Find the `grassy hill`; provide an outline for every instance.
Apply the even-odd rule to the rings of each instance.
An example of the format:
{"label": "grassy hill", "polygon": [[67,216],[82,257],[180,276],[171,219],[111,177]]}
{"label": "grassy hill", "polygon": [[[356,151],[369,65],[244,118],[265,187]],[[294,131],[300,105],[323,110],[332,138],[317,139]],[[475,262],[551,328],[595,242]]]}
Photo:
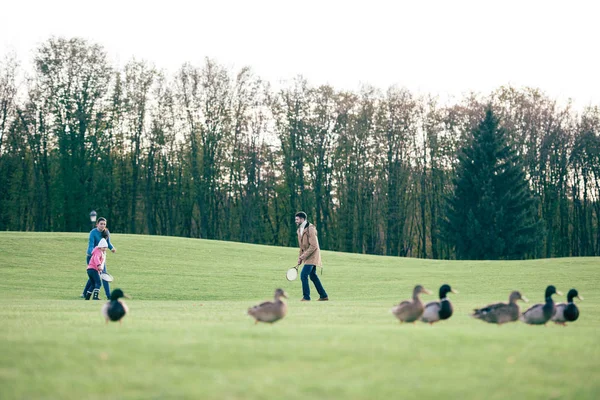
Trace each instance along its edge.
{"label": "grassy hill", "polygon": [[[301,303],[301,282],[286,282],[285,270],[295,264],[297,249],[179,238],[113,234],[111,238],[118,251],[108,255],[108,270],[115,278],[113,288],[119,287],[134,297],[128,303],[131,311],[122,324],[105,325],[100,313],[101,303],[79,299],[86,278],[85,261],[87,234],[0,232],[0,398],[120,399],[230,399],[299,398],[346,399],[379,398],[550,399],[591,399],[600,397],[600,317],[599,306],[600,258],[576,258],[506,262],[437,261],[323,252],[325,266],[322,281],[330,297],[330,302]],[[520,290],[532,303],[542,302],[545,286],[552,283],[564,293],[574,286],[585,299],[580,305],[581,319],[570,326],[528,326],[519,322],[498,327],[468,317],[471,309],[498,301],[506,301],[510,290]],[[441,283],[449,283],[461,293],[449,296],[456,310],[453,318],[435,325],[400,325],[388,311],[395,304],[410,297],[414,284],[421,284],[436,293]],[[271,297],[278,286],[290,294],[288,317],[273,325],[254,325],[246,308]],[[422,296],[424,301],[434,300],[436,296]]]}

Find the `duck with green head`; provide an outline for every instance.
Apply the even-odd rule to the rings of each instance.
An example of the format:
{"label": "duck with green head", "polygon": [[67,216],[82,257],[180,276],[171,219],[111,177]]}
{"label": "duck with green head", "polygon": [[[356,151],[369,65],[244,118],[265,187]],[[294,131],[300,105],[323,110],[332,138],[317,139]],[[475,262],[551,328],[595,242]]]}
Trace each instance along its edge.
{"label": "duck with green head", "polygon": [[412,301],[407,300],[400,303],[397,306],[393,307],[391,311],[401,323],[404,322],[414,322],[418,320],[422,315],[424,311],[424,306],[419,297],[421,293],[431,294],[432,293],[421,285],[416,285],[413,291]]}
{"label": "duck with green head", "polygon": [[535,325],[545,325],[555,313],[556,307],[552,297],[553,294],[562,295],[560,291],[556,290],[555,286],[549,285],[545,291],[545,303],[536,304],[531,307],[521,315],[520,320],[528,324]]}
{"label": "duck with green head", "polygon": [[499,303],[491,304],[479,309],[474,309],[474,312],[471,316],[486,322],[501,325],[508,322],[513,322],[518,320],[520,311],[517,303],[518,299],[528,303],[528,299],[518,291],[513,291],[509,296],[509,303]]}
{"label": "duck with green head", "polygon": [[131,298],[127,295],[120,289],[116,289],[112,291],[110,299],[102,308],[102,313],[105,318],[107,325],[109,320],[114,322],[119,321],[120,325],[122,323],[122,319],[129,311],[128,307],[122,299],[123,298]]}
{"label": "duck with green head", "polygon": [[556,304],[556,310],[551,320],[560,325],[566,326],[566,322],[573,322],[577,320],[579,316],[579,310],[573,300],[576,296],[579,300],[583,300],[583,297],[579,295],[578,291],[575,289],[571,289],[567,295],[567,303],[562,303]]}
{"label": "duck with green head", "polygon": [[278,288],[275,292],[274,297],[274,301],[268,301],[252,307],[248,309],[247,313],[255,319],[255,325],[259,322],[273,323],[285,317],[287,313],[287,304],[281,298],[289,298],[283,289]]}
{"label": "duck with green head", "polygon": [[453,290],[449,284],[443,284],[439,290],[439,295],[440,301],[429,302],[425,307],[423,314],[421,317],[421,321],[431,324],[451,317],[453,313],[453,308],[451,303],[447,296],[448,293],[453,293],[457,295],[458,291]]}

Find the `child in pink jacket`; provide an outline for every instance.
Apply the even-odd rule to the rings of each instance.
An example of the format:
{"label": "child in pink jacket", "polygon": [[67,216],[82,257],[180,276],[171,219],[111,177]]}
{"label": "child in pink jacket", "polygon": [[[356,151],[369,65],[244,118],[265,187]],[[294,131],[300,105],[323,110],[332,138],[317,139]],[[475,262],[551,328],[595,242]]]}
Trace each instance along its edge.
{"label": "child in pink jacket", "polygon": [[93,300],[99,300],[99,291],[102,284],[100,274],[102,272],[106,256],[106,251],[108,247],[107,241],[104,238],[99,241],[98,246],[93,249],[92,253],[87,269],[87,273],[89,278],[93,284],[93,292],[89,291],[86,292],[85,300],[90,300],[93,294]]}

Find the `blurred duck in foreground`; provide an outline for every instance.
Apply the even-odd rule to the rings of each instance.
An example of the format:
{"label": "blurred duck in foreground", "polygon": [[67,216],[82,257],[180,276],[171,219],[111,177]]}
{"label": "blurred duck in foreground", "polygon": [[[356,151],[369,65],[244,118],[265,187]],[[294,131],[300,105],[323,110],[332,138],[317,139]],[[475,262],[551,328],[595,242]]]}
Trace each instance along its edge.
{"label": "blurred duck in foreground", "polygon": [[274,297],[274,301],[268,301],[252,307],[248,309],[247,313],[255,319],[255,324],[259,322],[273,323],[285,317],[287,310],[287,304],[281,298],[289,298],[283,289],[278,288],[275,292]]}
{"label": "blurred duck in foreground", "polygon": [[418,320],[422,315],[424,311],[424,306],[419,297],[420,293],[430,294],[432,293],[421,285],[416,285],[413,291],[412,301],[407,300],[402,302],[396,306],[392,308],[391,312],[396,316],[400,322],[414,322]]}
{"label": "blurred duck in foreground", "polygon": [[102,308],[102,313],[105,318],[107,325],[109,320],[114,322],[119,321],[120,325],[122,322],[122,318],[127,314],[129,310],[127,306],[121,298],[131,298],[127,295],[120,289],[116,289],[112,291],[110,299]]}
{"label": "blurred duck in foreground", "polygon": [[421,317],[421,321],[431,324],[451,317],[453,313],[453,308],[451,303],[447,296],[448,293],[453,293],[457,295],[458,291],[453,290],[449,284],[443,284],[439,290],[439,295],[440,301],[429,302],[425,307],[423,314]]}
{"label": "blurred duck in foreground", "polygon": [[567,295],[567,303],[562,303],[556,304],[556,310],[551,320],[560,325],[566,326],[566,322],[573,322],[577,320],[579,316],[579,312],[578,308],[573,300],[576,296],[579,300],[583,300],[583,297],[579,295],[578,291],[575,289],[571,289]]}
{"label": "blurred duck in foreground", "polygon": [[536,304],[531,307],[521,315],[520,320],[528,324],[535,325],[545,325],[555,313],[556,307],[552,297],[553,294],[562,295],[562,293],[556,290],[555,286],[550,285],[546,288],[545,295],[545,304]]}
{"label": "blurred duck in foreground", "polygon": [[475,309],[472,317],[486,322],[500,325],[509,322],[515,322],[519,317],[519,306],[517,303],[518,299],[528,303],[528,299],[518,291],[514,291],[510,294],[508,303],[499,303],[491,304],[479,309]]}

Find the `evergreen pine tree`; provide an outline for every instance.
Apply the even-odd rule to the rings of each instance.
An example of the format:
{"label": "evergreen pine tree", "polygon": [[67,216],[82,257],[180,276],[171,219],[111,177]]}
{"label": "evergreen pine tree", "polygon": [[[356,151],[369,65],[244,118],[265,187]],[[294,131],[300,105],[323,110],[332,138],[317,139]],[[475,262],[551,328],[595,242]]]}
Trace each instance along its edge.
{"label": "evergreen pine tree", "polygon": [[452,197],[448,198],[446,219],[443,224],[445,237],[455,249],[457,259],[520,259],[534,256],[536,249],[542,240],[543,226],[536,209],[536,201],[531,192],[520,160],[515,150],[509,146],[506,132],[500,125],[489,106],[485,117],[473,131],[472,136],[459,155],[459,163],[454,181],[455,190]]}

